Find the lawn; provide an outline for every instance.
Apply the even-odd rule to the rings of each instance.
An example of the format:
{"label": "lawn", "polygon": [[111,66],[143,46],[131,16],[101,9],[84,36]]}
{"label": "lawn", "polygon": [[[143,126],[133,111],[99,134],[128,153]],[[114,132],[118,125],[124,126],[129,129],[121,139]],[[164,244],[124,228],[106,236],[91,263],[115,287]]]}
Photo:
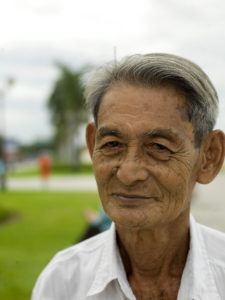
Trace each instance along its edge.
{"label": "lawn", "polygon": [[[67,176],[76,175],[88,175],[93,174],[92,165],[90,164],[82,164],[76,167],[67,165],[53,164],[51,170],[51,175],[58,176],[64,175],[63,176],[69,175]],[[18,178],[23,177],[27,177],[40,176],[40,171],[38,165],[33,165],[35,166],[30,166],[26,168],[16,169],[9,169],[7,175],[11,177],[15,177]]]}
{"label": "lawn", "polygon": [[32,192],[7,192],[5,193],[0,193],[0,201],[4,208],[13,212],[11,220],[0,225],[0,299],[9,300],[29,300],[33,286],[40,272],[56,252],[73,244],[82,233],[86,225],[82,212],[86,208],[98,209],[98,196],[94,193]]}

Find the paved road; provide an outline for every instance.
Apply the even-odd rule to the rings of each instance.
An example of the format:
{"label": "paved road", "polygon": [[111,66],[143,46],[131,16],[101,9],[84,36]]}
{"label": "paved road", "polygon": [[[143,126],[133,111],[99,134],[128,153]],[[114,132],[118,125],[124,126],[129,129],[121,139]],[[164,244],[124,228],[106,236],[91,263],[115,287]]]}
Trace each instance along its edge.
{"label": "paved road", "polygon": [[[213,182],[207,185],[198,185],[196,191],[196,195],[193,200],[192,207],[192,212],[198,221],[202,223],[223,231],[225,232],[225,173],[221,173]],[[77,176],[53,177],[49,180],[47,188],[50,190],[61,191],[95,191],[97,190],[95,181],[93,176],[88,176]],[[10,178],[8,181],[8,188],[11,190],[39,190],[43,189],[43,182],[38,178],[27,178],[29,179],[17,178],[19,179]]]}

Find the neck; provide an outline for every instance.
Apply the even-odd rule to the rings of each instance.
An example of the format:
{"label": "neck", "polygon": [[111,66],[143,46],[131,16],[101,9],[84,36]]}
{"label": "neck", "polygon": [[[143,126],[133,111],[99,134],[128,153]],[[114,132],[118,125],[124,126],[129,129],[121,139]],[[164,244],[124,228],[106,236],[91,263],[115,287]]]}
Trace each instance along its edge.
{"label": "neck", "polygon": [[184,215],[182,215],[172,222],[156,228],[135,229],[126,228],[122,226],[116,225],[118,236],[118,242],[121,255],[128,278],[145,279],[168,277],[174,277],[181,278],[186,261],[189,245],[189,212]]}

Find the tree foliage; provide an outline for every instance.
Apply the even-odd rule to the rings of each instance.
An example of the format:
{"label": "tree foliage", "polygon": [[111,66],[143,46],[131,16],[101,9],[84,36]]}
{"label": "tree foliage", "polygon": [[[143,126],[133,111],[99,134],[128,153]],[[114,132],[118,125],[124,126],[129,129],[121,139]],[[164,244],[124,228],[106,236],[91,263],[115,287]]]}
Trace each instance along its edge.
{"label": "tree foliage", "polygon": [[69,161],[76,159],[78,149],[74,143],[75,136],[78,130],[81,123],[87,120],[87,114],[84,108],[84,100],[83,93],[82,78],[83,72],[79,70],[80,71],[75,71],[66,66],[62,64],[58,64],[59,72],[60,70],[59,76],[55,82],[51,93],[48,102],[48,106],[51,113],[51,119],[55,130],[54,141],[55,146],[59,149],[62,149],[58,152],[64,153],[65,159],[68,158],[68,162]]}

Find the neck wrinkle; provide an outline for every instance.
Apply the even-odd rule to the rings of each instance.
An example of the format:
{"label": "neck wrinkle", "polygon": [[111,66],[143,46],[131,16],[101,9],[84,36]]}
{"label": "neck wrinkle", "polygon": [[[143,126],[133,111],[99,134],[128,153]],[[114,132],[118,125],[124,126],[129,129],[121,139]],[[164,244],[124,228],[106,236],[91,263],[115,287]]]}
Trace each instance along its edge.
{"label": "neck wrinkle", "polygon": [[181,222],[178,220],[158,229],[148,230],[142,230],[130,231],[119,226],[116,226],[117,230],[117,239],[120,253],[128,279],[130,276],[141,279],[148,278],[155,278],[163,276],[175,277],[179,277],[181,278],[186,261],[189,248],[190,235],[189,232],[189,213],[187,218],[185,220],[184,216],[180,216]]}

